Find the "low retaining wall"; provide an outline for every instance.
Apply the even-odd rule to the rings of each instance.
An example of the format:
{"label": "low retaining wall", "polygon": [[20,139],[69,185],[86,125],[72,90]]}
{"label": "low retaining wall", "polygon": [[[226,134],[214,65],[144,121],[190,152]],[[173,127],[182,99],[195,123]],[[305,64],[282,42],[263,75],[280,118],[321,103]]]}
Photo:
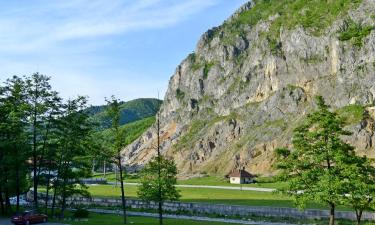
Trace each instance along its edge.
{"label": "low retaining wall", "polygon": [[[280,207],[241,206],[235,205],[213,204],[197,203],[175,202],[165,202],[163,206],[164,210],[171,212],[184,211],[193,214],[215,214],[225,216],[247,216],[251,215],[273,217],[284,217],[320,219],[329,217],[329,210],[321,210],[309,209],[301,211],[294,208]],[[67,205],[77,205],[114,207],[122,206],[121,199],[107,198],[95,198],[73,197],[67,199]],[[157,209],[159,205],[155,202],[146,202],[139,200],[131,199],[127,199],[127,206],[134,209]],[[336,218],[355,220],[356,216],[354,212],[346,211],[336,211]],[[375,220],[375,213],[364,212],[363,217],[364,220]],[[39,193],[40,198],[45,198],[45,194]],[[32,200],[32,195],[28,193],[28,198]],[[49,204],[51,202],[52,196],[50,198]]]}

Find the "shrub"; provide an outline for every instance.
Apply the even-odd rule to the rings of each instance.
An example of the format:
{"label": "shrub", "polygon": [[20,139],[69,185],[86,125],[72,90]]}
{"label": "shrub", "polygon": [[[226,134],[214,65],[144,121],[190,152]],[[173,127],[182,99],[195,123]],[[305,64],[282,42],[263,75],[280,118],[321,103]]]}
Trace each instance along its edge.
{"label": "shrub", "polygon": [[78,209],[75,211],[74,210],[73,217],[76,218],[88,218],[89,214],[89,211],[85,210],[87,209],[80,208]]}
{"label": "shrub", "polygon": [[176,98],[180,101],[182,101],[184,99],[185,95],[185,94],[182,90],[178,88],[176,91]]}
{"label": "shrub", "polygon": [[341,119],[343,120],[346,125],[351,125],[359,123],[363,118],[364,116],[365,111],[365,107],[361,105],[348,105],[337,110],[337,112],[336,112]]}
{"label": "shrub", "polygon": [[208,62],[210,63],[205,63],[203,73],[203,78],[206,79],[207,79],[208,75],[209,72],[212,67],[213,65],[214,67],[214,63],[212,62]]}
{"label": "shrub", "polygon": [[339,40],[342,41],[348,41],[352,40],[354,45],[358,47],[362,47],[363,43],[363,39],[371,33],[371,32],[375,27],[375,26],[364,26],[361,24],[359,24],[350,19],[344,21],[344,25],[341,27],[341,31],[339,36]]}

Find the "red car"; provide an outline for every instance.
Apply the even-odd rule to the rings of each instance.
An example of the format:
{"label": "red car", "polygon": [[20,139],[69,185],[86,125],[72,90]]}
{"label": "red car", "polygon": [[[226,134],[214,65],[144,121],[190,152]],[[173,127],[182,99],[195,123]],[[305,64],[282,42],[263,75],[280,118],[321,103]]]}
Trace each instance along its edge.
{"label": "red car", "polygon": [[48,216],[43,214],[39,214],[32,211],[26,211],[22,214],[16,215],[11,218],[11,222],[15,224],[29,225],[33,223],[42,223],[47,222],[48,218]]}

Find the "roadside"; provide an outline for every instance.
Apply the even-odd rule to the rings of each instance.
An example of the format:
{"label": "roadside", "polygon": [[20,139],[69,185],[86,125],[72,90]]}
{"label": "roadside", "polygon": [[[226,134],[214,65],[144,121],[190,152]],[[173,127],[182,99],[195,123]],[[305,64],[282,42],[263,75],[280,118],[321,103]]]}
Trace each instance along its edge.
{"label": "roadside", "polygon": [[[0,218],[0,225],[13,225],[10,221],[9,219]],[[54,223],[43,223],[43,225],[66,225],[68,224]]]}
{"label": "roadside", "polygon": [[[169,219],[190,220],[208,222],[216,222],[232,224],[236,224],[257,225],[293,225],[295,224],[276,222],[255,221],[247,220],[230,219],[218,218],[203,217],[195,216],[186,216],[180,215],[164,214],[163,217]],[[114,210],[94,209],[89,209],[87,210],[93,213],[106,214],[113,214],[117,215],[121,214],[122,210]],[[128,212],[126,213],[130,216],[135,216],[148,217],[157,218],[160,216],[159,215],[155,213],[133,212]]]}

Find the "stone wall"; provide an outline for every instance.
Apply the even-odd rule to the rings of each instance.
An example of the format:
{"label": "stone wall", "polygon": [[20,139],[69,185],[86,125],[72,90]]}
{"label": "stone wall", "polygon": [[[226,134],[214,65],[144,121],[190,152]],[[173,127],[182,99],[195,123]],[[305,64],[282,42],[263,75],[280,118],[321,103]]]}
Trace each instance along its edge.
{"label": "stone wall", "polygon": [[[193,214],[213,214],[225,216],[246,216],[253,215],[257,216],[278,217],[309,218],[329,218],[329,210],[321,210],[309,209],[302,211],[293,208],[281,207],[271,207],[249,206],[226,205],[222,204],[189,203],[185,202],[164,202],[164,210],[171,212],[183,211]],[[94,207],[98,206],[105,207],[116,207],[121,206],[121,199],[107,198],[94,198],[75,197],[67,199],[67,205],[84,205]],[[127,199],[127,206],[133,209],[157,209],[158,205],[156,202],[148,202],[132,199]],[[356,217],[354,212],[348,211],[336,211],[336,218],[355,220]],[[363,214],[363,220],[375,220],[375,213],[367,212]],[[45,194],[39,194],[41,198],[45,199]],[[32,199],[32,196],[29,191],[28,199]],[[51,203],[52,198],[51,196],[48,203]]]}

